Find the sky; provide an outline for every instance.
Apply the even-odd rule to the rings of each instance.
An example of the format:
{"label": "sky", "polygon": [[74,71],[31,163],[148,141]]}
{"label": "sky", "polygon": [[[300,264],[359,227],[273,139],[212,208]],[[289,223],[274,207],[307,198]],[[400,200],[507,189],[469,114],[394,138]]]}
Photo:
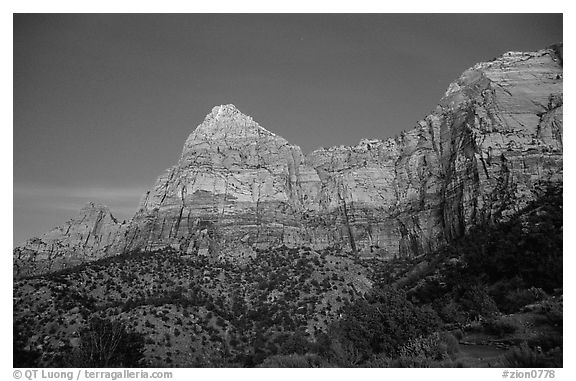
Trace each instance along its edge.
{"label": "sky", "polygon": [[40,234],[76,215],[85,202],[95,201],[107,204],[118,219],[129,219],[135,211],[142,195],[163,171],[177,162],[186,138],[216,105],[232,103],[267,129],[300,146],[306,154],[319,147],[356,144],[363,138],[388,138],[412,127],[435,107],[449,85],[467,68],[510,51],[534,51],[562,40],[563,15],[551,14],[136,14],[14,14],[13,26],[13,244]]}

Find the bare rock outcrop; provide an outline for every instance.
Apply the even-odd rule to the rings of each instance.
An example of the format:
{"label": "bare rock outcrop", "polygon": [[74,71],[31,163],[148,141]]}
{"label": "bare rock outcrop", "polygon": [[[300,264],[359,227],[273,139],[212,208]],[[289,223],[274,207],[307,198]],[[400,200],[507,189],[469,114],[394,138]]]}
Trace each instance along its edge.
{"label": "bare rock outcrop", "polygon": [[532,197],[532,190],[539,181],[562,181],[562,141],[563,73],[561,44],[536,52],[527,53],[511,52],[489,62],[480,63],[465,71],[448,89],[437,107],[413,128],[391,139],[365,139],[355,146],[343,146],[317,150],[305,156],[298,147],[269,131],[231,105],[216,106],[186,140],[179,162],[158,178],[153,188],[144,195],[133,219],[127,224],[118,224],[108,212],[104,213],[104,225],[96,217],[75,219],[65,226],[73,233],[64,235],[61,227],[37,241],[33,240],[15,251],[15,261],[20,269],[55,258],[63,263],[64,259],[76,262],[133,249],[149,249],[171,246],[189,254],[238,259],[251,255],[255,249],[281,245],[319,248],[336,245],[360,255],[411,256],[423,254],[464,233],[474,225],[495,222],[524,206]]}
{"label": "bare rock outcrop", "polygon": [[57,227],[37,238],[30,239],[23,245],[14,249],[14,275],[18,277],[33,275],[37,273],[55,271],[67,267],[98,259],[107,256],[116,254],[124,241],[124,234],[127,230],[128,224],[120,222],[114,218],[107,206],[91,202],[83,207],[78,216],[67,221],[64,225]]}
{"label": "bare rock outcrop", "polygon": [[268,131],[230,104],[216,107],[187,139],[180,159],[174,167],[168,169],[157,181],[153,188],[145,195],[133,220],[133,228],[138,230],[137,238],[131,245],[148,249],[168,244],[190,253],[208,253],[212,255],[242,255],[251,252],[251,248],[257,245],[276,245],[287,241],[287,231],[294,227],[301,228],[300,214],[306,201],[306,194],[313,194],[307,188],[317,186],[318,178],[314,170],[305,167],[303,155],[299,147],[289,144],[285,139]]}

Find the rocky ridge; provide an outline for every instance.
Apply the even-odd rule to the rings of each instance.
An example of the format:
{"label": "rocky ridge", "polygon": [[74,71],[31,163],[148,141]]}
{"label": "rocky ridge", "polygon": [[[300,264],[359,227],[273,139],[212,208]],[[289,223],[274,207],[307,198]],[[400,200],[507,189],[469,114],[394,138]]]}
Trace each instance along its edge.
{"label": "rocky ridge", "polygon": [[532,197],[532,189],[541,181],[562,181],[562,46],[529,53],[511,52],[489,62],[480,63],[465,71],[448,89],[437,107],[412,129],[390,139],[363,140],[356,146],[343,146],[317,150],[305,156],[300,148],[269,131],[231,105],[217,106],[188,137],[178,163],[159,177],[153,188],[144,195],[133,220],[119,225],[106,208],[93,206],[83,209],[80,217],[14,250],[15,273],[20,276],[47,271],[130,250],[170,246],[190,255],[202,255],[239,260],[261,248],[285,245],[290,247],[307,246],[318,249],[330,246],[364,255],[384,257],[419,255],[431,251],[477,224],[497,221],[525,205]]}
{"label": "rocky ridge", "polygon": [[81,210],[77,216],[71,219],[61,226],[55,228],[40,237],[30,239],[23,245],[14,249],[14,274],[31,275],[40,272],[48,272],[94,260],[116,254],[124,241],[124,233],[127,232],[128,224],[119,222],[111,213],[107,206],[89,201]]}

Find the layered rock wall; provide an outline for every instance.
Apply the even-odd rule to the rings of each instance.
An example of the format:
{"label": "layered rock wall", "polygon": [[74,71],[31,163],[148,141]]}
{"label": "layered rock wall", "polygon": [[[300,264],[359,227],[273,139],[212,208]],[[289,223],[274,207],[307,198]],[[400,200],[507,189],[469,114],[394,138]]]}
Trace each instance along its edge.
{"label": "layered rock wall", "polygon": [[173,246],[191,255],[237,258],[252,254],[254,249],[280,245],[321,247],[336,246],[361,254],[387,257],[417,255],[428,252],[463,233],[473,225],[496,221],[522,207],[532,196],[532,190],[539,181],[562,181],[562,64],[561,49],[554,47],[532,53],[510,52],[490,62],[478,64],[464,72],[459,79],[451,84],[435,110],[412,129],[388,140],[363,140],[356,146],[321,149],[304,156],[300,149],[262,127],[231,105],[216,106],[188,138],[178,163],[160,176],[153,188],[144,195],[136,214],[129,224],[121,225],[111,219],[100,233],[80,223],[74,238],[59,231],[17,250],[31,258],[35,250],[40,258],[53,255],[84,260],[127,250]]}
{"label": "layered rock wall", "polygon": [[106,206],[91,202],[82,208],[79,214],[61,226],[55,228],[38,238],[29,239],[25,244],[14,249],[14,275],[19,276],[28,276],[43,272],[48,272],[94,260],[104,257],[117,254],[125,245],[129,224],[118,222]]}

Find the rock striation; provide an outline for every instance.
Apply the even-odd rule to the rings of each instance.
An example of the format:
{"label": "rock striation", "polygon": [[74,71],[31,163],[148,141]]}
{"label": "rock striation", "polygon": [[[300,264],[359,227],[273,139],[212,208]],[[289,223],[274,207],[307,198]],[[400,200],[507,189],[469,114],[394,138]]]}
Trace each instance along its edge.
{"label": "rock striation", "polygon": [[269,131],[231,105],[216,106],[187,139],[178,163],[159,177],[153,188],[144,195],[133,219],[128,224],[118,224],[106,209],[93,207],[103,214],[85,208],[80,217],[14,251],[17,269],[27,267],[22,263],[54,262],[44,267],[44,271],[64,266],[67,261],[77,262],[134,249],[146,250],[170,246],[188,254],[234,259],[252,255],[256,249],[282,245],[318,248],[334,246],[359,254],[386,257],[419,255],[433,250],[475,225],[497,221],[525,205],[532,198],[532,189],[541,181],[562,181],[562,126],[563,88],[562,46],[558,45],[536,52],[510,52],[489,62],[480,63],[465,71],[448,89],[437,107],[414,127],[394,138],[363,140],[356,146],[343,146],[317,150],[305,156],[300,148]]}
{"label": "rock striation", "polygon": [[190,254],[230,255],[234,256],[252,253],[252,247],[276,245],[288,242],[291,228],[301,230],[301,214],[307,193],[307,183],[313,187],[319,186],[316,172],[304,164],[305,158],[299,147],[290,144],[284,139],[259,126],[253,119],[243,114],[232,105],[222,105],[215,108],[188,138],[178,163],[160,176],[155,185],[144,197],[133,221],[137,247],[149,249],[168,244]]}
{"label": "rock striation", "polygon": [[83,207],[78,215],[67,222],[62,226],[55,228],[38,238],[29,239],[25,244],[14,249],[14,273],[18,276],[28,276],[43,272],[48,272],[94,260],[107,256],[117,254],[121,243],[125,241],[124,236],[129,224],[120,222],[114,218],[107,206],[91,202]]}

